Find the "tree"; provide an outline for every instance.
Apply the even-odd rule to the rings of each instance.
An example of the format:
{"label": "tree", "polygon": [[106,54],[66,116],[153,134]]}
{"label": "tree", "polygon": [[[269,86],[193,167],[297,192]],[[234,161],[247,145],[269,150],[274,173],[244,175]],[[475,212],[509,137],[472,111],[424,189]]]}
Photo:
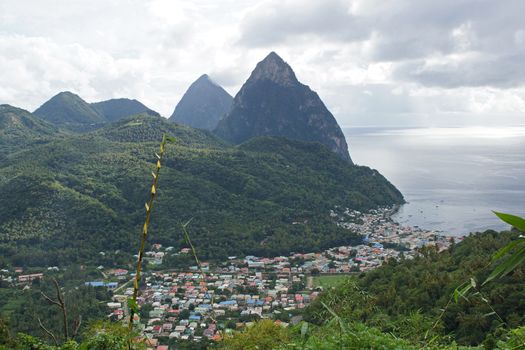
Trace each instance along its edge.
{"label": "tree", "polygon": [[[525,237],[520,237],[499,250],[493,257],[493,261],[499,261],[506,255],[510,254],[505,261],[503,261],[500,265],[496,267],[483,284],[485,284],[494,279],[503,277],[512,271],[525,260]],[[496,212],[495,213],[500,219],[509,224],[518,230],[525,233],[525,219],[513,215]]]}

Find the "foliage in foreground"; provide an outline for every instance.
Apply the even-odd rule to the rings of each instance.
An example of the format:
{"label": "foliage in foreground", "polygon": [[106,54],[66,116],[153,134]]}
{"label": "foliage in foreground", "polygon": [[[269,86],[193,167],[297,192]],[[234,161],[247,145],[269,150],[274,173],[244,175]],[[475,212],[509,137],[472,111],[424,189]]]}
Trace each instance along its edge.
{"label": "foliage in foreground", "polygon": [[[486,348],[482,346],[462,346],[452,342],[443,343],[435,340],[424,345],[397,337],[390,333],[383,332],[378,328],[370,327],[358,322],[347,322],[341,323],[336,315],[320,326],[308,325],[303,323],[291,328],[285,328],[268,320],[259,321],[243,330],[227,337],[224,341],[218,344],[218,348],[224,350],[316,350],[350,349],[413,350],[421,349],[438,350],[480,350]],[[500,350],[521,349],[524,345],[523,340],[525,336],[525,326],[512,330],[502,335],[502,340],[498,341],[494,348]]]}
{"label": "foliage in foreground", "polygon": [[[128,329],[119,324],[110,323],[104,322],[97,322],[92,324],[89,328],[83,335],[84,341],[78,342],[72,340],[60,345],[54,346],[44,342],[37,338],[26,334],[20,333],[15,337],[0,338],[0,350],[14,349],[15,350],[123,350],[127,349],[131,339],[138,339],[136,334],[129,334]],[[131,350],[142,350],[146,348],[144,342],[132,341]]]}
{"label": "foliage in foreground", "polygon": [[[523,315],[523,310],[515,311],[521,307],[507,304],[507,298],[513,302],[523,300],[523,274],[521,270],[516,271],[523,260],[525,248],[522,236],[517,237],[518,232],[498,234],[500,250],[493,254],[498,247],[493,245],[495,238],[491,231],[474,236],[440,254],[431,248],[423,249],[422,254],[413,261],[392,262],[378,269],[363,276],[360,280],[348,279],[336,288],[324,293],[307,310],[307,317],[318,324],[303,323],[288,330],[268,320],[260,321],[242,331],[229,336],[218,346],[223,350],[252,349],[264,350],[277,349],[419,349],[525,349],[525,326],[508,330],[513,315]],[[415,279],[414,284],[408,283],[405,291],[415,294],[417,299],[428,288],[431,274],[444,270],[451,278],[442,286],[445,293],[434,302],[446,299],[450,287],[457,286],[453,293],[448,295],[448,302],[440,312],[432,307],[432,301],[425,298],[410,300],[415,304],[394,305],[402,302],[404,298],[397,297],[396,286],[402,294],[405,282],[397,272]],[[457,292],[458,280],[472,273],[469,290],[476,289],[468,299],[466,293],[461,293],[463,304],[458,302]],[[492,255],[495,262],[508,254],[507,259],[497,265],[488,276],[487,265],[471,264],[486,254]],[[521,232],[525,232],[525,219],[497,212],[499,217]],[[496,277],[502,278],[514,271],[517,279],[503,280],[498,283],[486,284]],[[484,340],[483,346],[460,346],[454,338],[466,343],[473,343]],[[447,330],[447,319],[456,321],[454,332]],[[486,276],[483,286],[478,286],[475,280]],[[517,291],[511,287],[519,281],[522,286]],[[391,300],[381,299],[386,289]],[[411,313],[407,313],[403,306],[412,307]],[[390,280],[394,281],[388,289],[384,287]],[[474,316],[469,323],[468,312]],[[494,300],[495,292],[499,296],[500,300]],[[482,314],[487,307],[491,312]],[[486,321],[493,317],[492,324]],[[427,308],[414,310],[418,306]],[[457,303],[450,303],[453,297]],[[403,283],[396,285],[396,280]],[[448,265],[448,270],[442,264]]]}
{"label": "foliage in foreground", "polygon": [[455,304],[452,299],[455,288],[472,278],[478,281],[484,281],[494,268],[490,264],[491,258],[497,250],[515,239],[519,236],[519,232],[509,232],[497,233],[491,230],[481,234],[473,235],[446,251],[439,253],[433,247],[423,249],[420,255],[412,260],[391,261],[379,268],[362,275],[322,294],[307,310],[307,320],[319,324],[331,316],[322,303],[327,305],[346,321],[359,321],[406,339],[418,342],[430,339],[435,336],[447,336],[464,345],[472,345],[483,344],[489,348],[493,347],[497,340],[509,329],[524,325],[525,306],[524,301],[525,294],[524,267],[519,265],[515,271],[500,279],[497,283],[477,284],[476,290],[467,298],[462,298]]}

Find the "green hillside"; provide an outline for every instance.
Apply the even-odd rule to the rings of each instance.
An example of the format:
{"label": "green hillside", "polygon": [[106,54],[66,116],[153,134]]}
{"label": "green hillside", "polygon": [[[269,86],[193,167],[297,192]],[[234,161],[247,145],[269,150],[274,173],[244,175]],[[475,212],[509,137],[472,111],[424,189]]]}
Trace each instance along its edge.
{"label": "green hillside", "polygon": [[5,104],[0,106],[0,160],[8,154],[17,152],[31,145],[42,144],[48,142],[54,137],[59,137],[60,133],[56,127],[34,116],[30,112]]}
{"label": "green hillside", "polygon": [[126,117],[137,114],[146,113],[151,115],[160,117],[159,113],[152,110],[140,102],[134,99],[119,98],[117,99],[112,99],[95,103],[91,103],[91,106],[99,113],[104,117],[106,121],[110,122],[114,122]]}
{"label": "green hillside", "polygon": [[65,129],[80,132],[92,130],[102,125],[107,120],[98,111],[76,94],[67,91],[58,93],[32,113],[50,123]]}
{"label": "green hillside", "polygon": [[[420,343],[427,342],[435,336],[442,337],[442,341],[449,342],[453,340],[462,345],[475,345],[482,344],[488,349],[494,348],[498,338],[502,338],[511,329],[525,325],[525,304],[523,300],[525,293],[525,282],[523,278],[525,268],[521,266],[511,274],[499,280],[483,285],[482,284],[494,267],[490,262],[495,252],[519,236],[519,232],[500,232],[489,231],[467,237],[464,241],[452,246],[449,250],[439,253],[432,247],[423,249],[418,257],[412,260],[391,261],[376,270],[370,271],[323,294],[307,311],[307,320],[321,325],[331,314],[322,303],[329,306],[337,315],[349,322],[362,322],[371,327],[377,327],[383,332]],[[464,298],[459,298],[457,304],[453,298],[454,290],[466,282],[470,283],[472,277],[477,286]],[[428,330],[430,335],[425,339]]]}
{"label": "green hillside", "polygon": [[223,258],[229,254],[249,254],[271,255],[297,251],[319,250],[331,246],[359,241],[357,236],[336,226],[329,217],[329,210],[337,205],[359,209],[364,209],[403,202],[401,194],[376,171],[346,163],[323,146],[276,138],[255,139],[237,147],[230,146],[208,132],[174,124],[157,117],[142,115],[129,117],[91,133],[70,136],[11,155],[2,164],[0,170],[0,197],[5,198],[0,204],[0,254],[16,265],[54,265],[95,259],[99,252],[121,249],[130,253],[135,251],[153,166],[154,156],[161,134],[165,132],[176,137],[176,143],[170,146],[160,180],[158,201],[152,218],[151,241],[179,247],[183,245],[179,224],[193,218],[190,232],[203,258]]}

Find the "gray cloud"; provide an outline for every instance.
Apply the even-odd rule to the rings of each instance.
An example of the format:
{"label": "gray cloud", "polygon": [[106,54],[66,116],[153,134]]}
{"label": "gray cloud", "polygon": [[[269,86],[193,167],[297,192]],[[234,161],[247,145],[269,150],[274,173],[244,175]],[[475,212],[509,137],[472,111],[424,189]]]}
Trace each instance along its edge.
{"label": "gray cloud", "polygon": [[249,47],[262,47],[279,44],[288,43],[293,40],[306,39],[311,36],[318,36],[345,41],[354,41],[366,39],[370,33],[370,30],[361,18],[354,16],[351,12],[350,2],[342,0],[319,1],[313,0],[304,0],[300,2],[294,1],[271,1],[263,3],[245,17],[241,25],[242,32],[238,44]]}
{"label": "gray cloud", "polygon": [[515,124],[525,110],[525,75],[522,66],[525,56],[525,27],[521,17],[525,10],[525,3],[521,0],[494,1],[490,0],[280,0],[206,1],[184,0],[56,0],[49,2],[34,0],[1,0],[0,9],[0,103],[8,103],[32,110],[61,90],[72,90],[90,102],[119,96],[136,98],[165,115],[169,115],[188,86],[201,74],[207,73],[234,96],[257,62],[274,49],[294,68],[299,79],[318,92],[342,125],[355,125],[459,123],[488,123],[495,118]]}
{"label": "gray cloud", "polygon": [[[525,84],[525,69],[520,68],[525,54],[525,27],[522,15],[525,11],[525,3],[520,0],[497,1],[485,0],[423,0],[419,1],[399,0],[386,2],[379,0],[330,0],[321,2],[315,1],[279,2],[269,1],[246,17],[241,26],[242,34],[239,43],[246,46],[266,46],[310,42],[315,45],[321,42],[333,42],[342,45],[358,42],[362,45],[359,54],[374,62],[393,62],[396,66],[396,77],[428,85],[447,87],[491,85],[504,88]],[[471,54],[459,64],[446,56]]]}
{"label": "gray cloud", "polygon": [[510,88],[522,86],[525,81],[525,68],[522,63],[525,62],[525,55],[516,55],[518,54],[495,57],[478,56],[476,57],[463,59],[458,62],[448,63],[430,63],[423,61],[407,62],[397,66],[394,75],[398,79],[403,80],[416,81],[426,86],[435,87],[451,88],[466,87],[478,87],[489,86],[503,88]]}

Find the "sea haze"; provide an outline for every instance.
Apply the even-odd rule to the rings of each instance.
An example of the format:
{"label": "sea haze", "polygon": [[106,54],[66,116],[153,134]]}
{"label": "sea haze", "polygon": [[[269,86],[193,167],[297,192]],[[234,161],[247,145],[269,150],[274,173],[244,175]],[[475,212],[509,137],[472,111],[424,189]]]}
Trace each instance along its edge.
{"label": "sea haze", "polygon": [[457,236],[488,229],[505,230],[508,226],[495,217],[492,210],[525,216],[525,126],[495,128],[475,127],[441,128],[382,128],[370,127],[344,128],[352,157],[355,163],[372,167],[378,170],[392,182],[403,194],[408,203],[402,207],[394,219],[403,224],[416,225],[422,228],[440,230],[445,234]]}

